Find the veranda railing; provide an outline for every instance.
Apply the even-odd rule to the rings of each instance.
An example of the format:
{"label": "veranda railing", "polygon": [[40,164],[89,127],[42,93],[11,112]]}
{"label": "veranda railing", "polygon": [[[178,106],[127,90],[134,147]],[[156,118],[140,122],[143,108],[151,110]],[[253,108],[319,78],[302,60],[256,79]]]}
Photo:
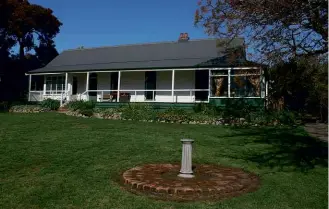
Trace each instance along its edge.
{"label": "veranda railing", "polygon": [[[197,102],[194,95],[193,96],[193,92],[207,92],[207,100],[205,101],[208,101],[209,96],[209,89],[173,89],[175,90],[169,89],[164,89],[144,90],[120,89],[122,90],[88,90],[82,93],[78,99],[82,99],[85,98],[89,101],[89,94],[90,92],[94,92],[98,94],[99,96],[99,102],[104,102],[104,95],[109,95],[113,94],[118,95],[117,98],[112,98],[117,100],[116,101],[116,102],[120,102],[120,94],[123,93],[133,93],[129,95],[134,97],[134,99],[130,101],[133,102],[164,102],[162,101],[157,101],[156,98],[156,93],[158,92],[162,92],[160,93],[167,92],[171,94],[166,95],[162,95],[160,96],[165,96],[172,97],[171,101],[169,102],[177,102],[177,97],[180,96],[174,93],[181,92],[189,92],[189,102]],[[146,99],[145,92],[152,92],[152,96],[151,99]],[[144,95],[144,100],[140,100],[136,99],[139,98],[136,96],[142,96],[140,95]],[[107,102],[108,100],[109,99],[105,99]],[[138,94],[138,93],[142,93],[143,94]]]}

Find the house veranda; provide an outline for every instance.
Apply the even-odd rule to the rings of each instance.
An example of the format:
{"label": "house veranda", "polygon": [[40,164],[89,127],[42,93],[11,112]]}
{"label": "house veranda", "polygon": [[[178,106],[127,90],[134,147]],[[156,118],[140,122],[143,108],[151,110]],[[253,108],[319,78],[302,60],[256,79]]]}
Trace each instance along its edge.
{"label": "house veranda", "polygon": [[76,100],[93,100],[99,102],[152,102],[185,103],[208,102],[211,100],[231,98],[240,98],[261,99],[265,98],[267,90],[263,68],[257,67],[233,67],[231,68],[221,68],[171,69],[143,70],[92,71],[84,72],[57,73],[35,74],[29,74],[30,82],[29,101],[41,101],[48,98],[55,99],[65,102]]}
{"label": "house veranda", "polygon": [[[212,102],[218,104],[227,99],[238,98],[246,98],[262,102],[267,94],[267,86],[263,68],[258,66],[244,65],[245,55],[241,54],[233,62],[228,62],[228,56],[227,48],[218,47],[215,39],[185,40],[180,39],[175,42],[169,42],[131,45],[70,50],[64,51],[46,66],[29,72],[29,90],[28,101],[41,101],[48,98],[60,100],[62,104],[76,100],[80,100],[113,103],[133,102],[172,103],[197,103],[202,102],[207,103]],[[243,40],[238,39],[230,43],[230,48],[239,49],[242,53]]]}

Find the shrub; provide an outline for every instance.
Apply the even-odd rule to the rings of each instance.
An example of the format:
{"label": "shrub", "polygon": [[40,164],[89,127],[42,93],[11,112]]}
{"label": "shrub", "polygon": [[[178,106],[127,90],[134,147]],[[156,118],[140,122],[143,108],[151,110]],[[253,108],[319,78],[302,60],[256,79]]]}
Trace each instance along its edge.
{"label": "shrub", "polygon": [[295,112],[286,110],[282,110],[284,111],[281,111],[277,113],[277,117],[278,121],[282,124],[288,125],[292,125],[296,124],[297,116],[297,114]]}
{"label": "shrub", "polygon": [[202,103],[198,103],[194,105],[193,109],[195,113],[198,113],[203,112],[204,109],[208,107],[206,106],[209,104]]}
{"label": "shrub", "polygon": [[245,118],[247,119],[250,115],[251,113],[260,111],[259,107],[252,106],[246,99],[229,99],[225,101],[225,107],[221,109],[222,116],[225,118]]}
{"label": "shrub", "polygon": [[194,105],[193,109],[195,113],[200,113],[214,116],[218,114],[219,111],[218,110],[214,105],[206,103],[199,103]]}
{"label": "shrub", "polygon": [[0,112],[3,111],[8,111],[9,107],[9,102],[7,101],[0,101]]}
{"label": "shrub", "polygon": [[16,105],[12,106],[9,110],[9,112],[18,113],[33,113],[46,112],[51,110],[48,108],[42,107],[39,105]]}
{"label": "shrub", "polygon": [[121,119],[121,113],[119,108],[95,108],[94,111],[94,113],[98,113],[100,117],[107,119]]}
{"label": "shrub", "polygon": [[172,107],[170,108],[169,108],[163,112],[159,112],[157,115],[157,119],[160,121],[173,122],[179,122],[179,123],[183,122],[187,122],[191,121],[191,117],[190,116],[191,114],[182,109]]}
{"label": "shrub", "polygon": [[79,109],[78,112],[83,115],[88,117],[92,117],[93,115],[93,110],[91,109]]}
{"label": "shrub", "polygon": [[153,107],[147,104],[140,104],[137,103],[133,104],[129,104],[118,109],[118,111],[122,113],[122,117],[123,119],[142,120],[155,120],[156,118],[156,112]]}
{"label": "shrub", "polygon": [[96,103],[93,101],[88,101],[79,100],[75,101],[71,101],[65,106],[69,108],[68,109],[72,111],[83,110],[87,109],[92,110],[95,106]]}
{"label": "shrub", "polygon": [[101,113],[105,110],[109,108],[94,108],[93,111],[95,113]]}
{"label": "shrub", "polygon": [[57,110],[60,106],[60,101],[56,100],[54,100],[49,98],[47,99],[42,101],[40,105],[41,105],[41,107],[45,108],[49,108],[51,110]]}

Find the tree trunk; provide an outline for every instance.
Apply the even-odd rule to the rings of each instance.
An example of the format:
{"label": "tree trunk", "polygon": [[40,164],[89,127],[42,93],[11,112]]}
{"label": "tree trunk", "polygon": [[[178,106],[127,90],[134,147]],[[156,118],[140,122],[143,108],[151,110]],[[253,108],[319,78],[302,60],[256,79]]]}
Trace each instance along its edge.
{"label": "tree trunk", "polygon": [[19,56],[21,61],[23,61],[25,58],[24,50],[24,46],[22,42],[19,42]]}

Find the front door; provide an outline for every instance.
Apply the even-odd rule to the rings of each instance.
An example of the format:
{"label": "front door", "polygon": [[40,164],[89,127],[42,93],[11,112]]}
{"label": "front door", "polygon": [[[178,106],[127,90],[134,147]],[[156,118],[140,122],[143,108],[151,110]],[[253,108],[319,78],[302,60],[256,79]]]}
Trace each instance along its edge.
{"label": "front door", "polygon": [[77,77],[75,76],[73,76],[72,92],[73,95],[76,95],[77,93]]}
{"label": "front door", "polygon": [[118,72],[112,72],[111,75],[111,90],[118,90]]}
{"label": "front door", "polygon": [[[198,89],[208,89],[209,87],[209,71],[207,70],[196,70],[195,73],[195,88]],[[195,94],[195,100],[198,101],[207,101],[208,99],[208,92],[206,91],[196,91]]]}
{"label": "front door", "polygon": [[[154,71],[146,71],[145,74],[145,90],[155,90],[156,88],[156,72]],[[152,91],[145,91],[144,95],[146,100],[154,100],[155,92],[154,95]]]}
{"label": "front door", "polygon": [[[92,90],[97,90],[97,74],[95,73],[91,73],[89,77],[89,88],[87,89]],[[89,96],[97,96],[97,91],[90,91],[89,94]]]}

